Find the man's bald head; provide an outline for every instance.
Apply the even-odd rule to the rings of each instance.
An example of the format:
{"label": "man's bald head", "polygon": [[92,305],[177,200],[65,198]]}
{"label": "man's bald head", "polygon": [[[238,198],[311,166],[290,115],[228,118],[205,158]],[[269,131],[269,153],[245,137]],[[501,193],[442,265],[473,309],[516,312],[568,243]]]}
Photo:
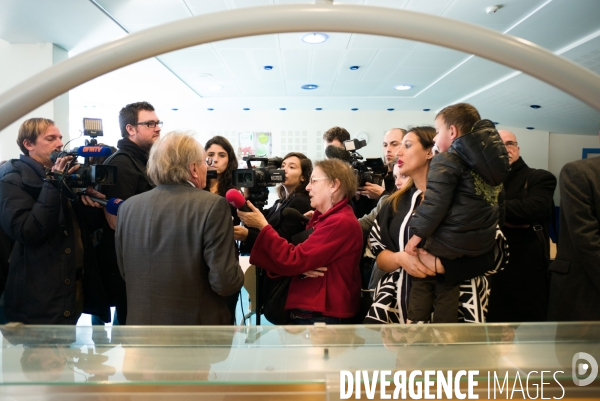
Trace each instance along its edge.
{"label": "man's bald head", "polygon": [[518,147],[518,143],[515,134],[510,131],[506,130],[498,130],[500,135],[504,144],[505,144],[509,157],[509,165],[516,161],[520,158],[520,148]]}

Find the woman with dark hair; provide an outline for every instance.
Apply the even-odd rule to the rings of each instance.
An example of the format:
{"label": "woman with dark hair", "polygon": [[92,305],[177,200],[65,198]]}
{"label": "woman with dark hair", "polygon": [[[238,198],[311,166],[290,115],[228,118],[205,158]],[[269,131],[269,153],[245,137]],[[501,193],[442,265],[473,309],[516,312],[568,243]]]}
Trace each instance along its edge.
{"label": "woman with dark hair", "polygon": [[[225,197],[228,190],[235,188],[232,181],[233,171],[238,168],[238,162],[232,145],[227,139],[221,136],[215,136],[206,142],[204,147],[207,159],[212,159],[212,163],[209,163],[209,169],[216,170],[217,175],[217,179],[207,179],[205,190],[218,195]],[[225,297],[229,309],[235,326],[236,307],[240,292]],[[232,223],[234,227],[240,225],[240,220],[237,214],[235,207],[230,206],[232,218]]]}
{"label": "woman with dark hair", "polygon": [[[287,208],[295,209],[302,214],[312,209],[310,203],[310,198],[306,189],[313,169],[311,160],[301,153],[297,152],[290,152],[283,159],[281,167],[285,172],[286,180],[276,188],[279,198],[271,208],[262,211],[267,221],[280,236],[291,242],[294,235],[304,231],[305,225],[298,219],[283,218],[282,211]],[[240,251],[246,254],[250,253],[260,232],[258,229],[235,225],[234,230],[234,238],[241,241]],[[270,299],[270,294],[276,282],[263,273],[261,282],[263,305]]]}

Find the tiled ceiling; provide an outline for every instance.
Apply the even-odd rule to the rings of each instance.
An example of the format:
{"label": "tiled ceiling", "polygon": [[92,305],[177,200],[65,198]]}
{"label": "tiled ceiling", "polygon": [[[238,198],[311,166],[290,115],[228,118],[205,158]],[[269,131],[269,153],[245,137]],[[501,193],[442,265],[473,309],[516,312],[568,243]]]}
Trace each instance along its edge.
{"label": "tiled ceiling", "polygon": [[[319,107],[332,110],[346,110],[349,97],[360,110],[378,110],[389,107],[401,110],[439,109],[458,100],[474,103],[487,116],[508,126],[530,126],[554,132],[597,134],[600,128],[600,113],[572,98],[535,79],[493,62],[452,50],[406,40],[368,35],[328,32],[329,38],[324,44],[313,45],[302,42],[300,33],[284,33],[234,39],[193,47],[157,57],[167,69],[196,93],[207,106],[212,98],[231,99],[225,105],[235,111],[252,104],[252,110],[272,109],[276,99],[289,110]],[[73,55],[123,35],[187,17],[239,8],[301,3],[312,4],[313,0],[0,0],[0,38],[11,43],[52,42],[68,50]],[[438,15],[482,26],[529,40],[600,74],[600,0],[505,0],[500,3],[482,0],[343,0],[336,3],[396,8]],[[495,14],[487,14],[484,8],[495,4],[501,7]],[[393,88],[400,84],[411,84],[413,89],[400,92]],[[307,83],[319,85],[318,90],[306,91],[300,87]],[[528,107],[533,103],[543,106],[538,111]],[[221,90],[211,90],[215,85],[222,86]],[[152,81],[152,76],[138,78]],[[175,97],[169,92],[164,99]],[[267,71],[265,65],[274,67]]]}

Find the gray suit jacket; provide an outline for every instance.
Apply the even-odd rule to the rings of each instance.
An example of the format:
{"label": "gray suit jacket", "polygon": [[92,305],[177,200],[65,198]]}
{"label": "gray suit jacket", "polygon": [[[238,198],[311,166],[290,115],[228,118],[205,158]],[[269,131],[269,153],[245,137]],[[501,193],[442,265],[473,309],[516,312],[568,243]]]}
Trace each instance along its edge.
{"label": "gray suit jacket", "polygon": [[231,318],[223,296],[233,294],[241,288],[244,278],[235,254],[230,208],[226,200],[220,196],[184,184],[161,185],[149,191],[130,198],[119,208],[116,233],[116,249],[119,268],[126,283],[128,311],[127,325],[228,325]]}
{"label": "gray suit jacket", "polygon": [[554,262],[550,265],[551,277],[549,321],[600,320],[600,158],[591,158],[566,164],[561,171],[559,185],[561,198],[560,219],[560,234],[557,254]]}

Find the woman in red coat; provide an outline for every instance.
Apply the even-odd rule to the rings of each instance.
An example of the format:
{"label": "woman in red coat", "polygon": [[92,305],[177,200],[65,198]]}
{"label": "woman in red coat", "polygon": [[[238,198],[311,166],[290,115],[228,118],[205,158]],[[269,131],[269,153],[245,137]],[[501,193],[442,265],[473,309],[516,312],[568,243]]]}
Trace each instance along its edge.
{"label": "woman in red coat", "polygon": [[[290,311],[290,324],[312,324],[316,322],[324,322],[328,324],[342,324],[351,322],[351,318],[359,312],[361,278],[358,265],[362,248],[362,230],[348,202],[357,190],[357,181],[353,169],[347,164],[335,158],[317,162],[307,187],[311,201],[311,207],[316,209],[306,228],[315,230],[304,242],[295,246],[279,236],[257,209],[248,202],[253,212],[244,213],[238,210],[238,215],[246,225],[260,230],[250,256],[250,262],[262,267],[273,274],[293,277],[290,285],[285,309]],[[323,273],[314,273],[317,268]]]}

